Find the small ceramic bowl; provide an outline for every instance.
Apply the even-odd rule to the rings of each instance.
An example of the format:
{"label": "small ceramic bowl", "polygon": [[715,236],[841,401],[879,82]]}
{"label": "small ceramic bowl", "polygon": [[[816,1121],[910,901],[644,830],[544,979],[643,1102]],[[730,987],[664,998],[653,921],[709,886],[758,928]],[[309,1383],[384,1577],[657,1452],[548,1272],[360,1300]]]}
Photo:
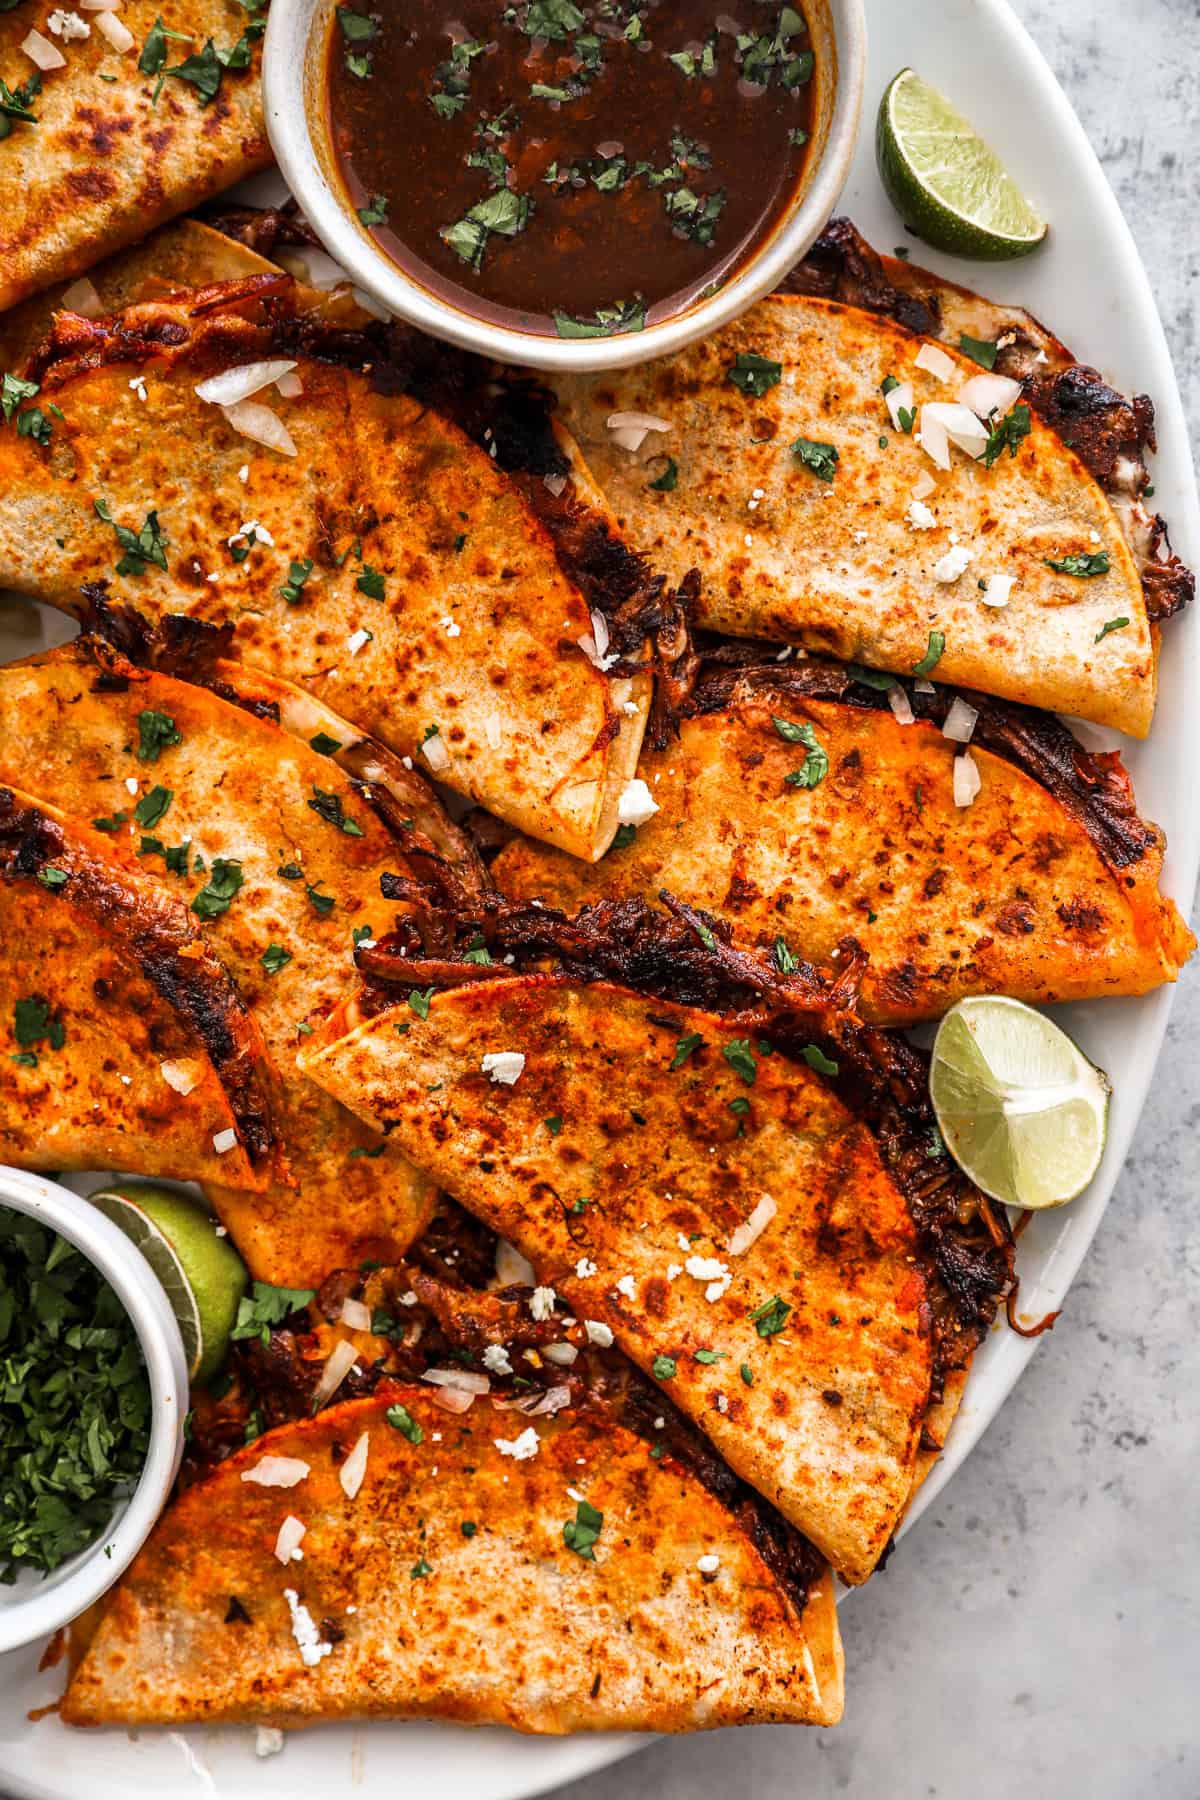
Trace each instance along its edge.
{"label": "small ceramic bowl", "polygon": [[867,55],[863,0],[802,0],[817,57],[816,119],[808,178],[780,223],[733,280],[681,313],[641,331],[605,338],[561,339],[522,332],[484,320],[421,285],[382,252],[358,222],[336,174],[322,119],[322,68],[327,31],[337,0],[272,0],[262,63],[268,137],[287,183],[328,252],[362,290],[389,311],[430,334],[505,363],[566,371],[610,370],[669,354],[729,323],[774,286],[808,250],[833,211],[848,174],[859,128]]}
{"label": "small ceramic bowl", "polygon": [[152,1421],[147,1459],[135,1489],[117,1508],[107,1530],[88,1547],[46,1577],[21,1576],[13,1586],[0,1586],[0,1652],[6,1652],[51,1634],[96,1601],[124,1571],[148,1535],[172,1487],[182,1454],[184,1422],[188,1406],[188,1375],[181,1334],[164,1291],[150,1267],[130,1240],[84,1199],[47,1178],[0,1166],[0,1204],[31,1216],[69,1240],[101,1271],[123,1304],[137,1333],[148,1373],[152,1399]]}

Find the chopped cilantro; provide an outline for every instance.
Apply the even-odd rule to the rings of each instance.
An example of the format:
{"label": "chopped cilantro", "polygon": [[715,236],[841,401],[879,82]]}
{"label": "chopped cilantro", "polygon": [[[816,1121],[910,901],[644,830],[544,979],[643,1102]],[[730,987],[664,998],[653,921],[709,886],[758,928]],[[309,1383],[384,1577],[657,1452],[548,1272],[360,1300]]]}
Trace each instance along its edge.
{"label": "chopped cilantro", "polygon": [[673,457],[667,456],[666,461],[666,466],[662,474],[655,480],[647,484],[651,490],[663,492],[673,492],[678,486],[678,464]]}
{"label": "chopped cilantro", "polygon": [[209,880],[192,901],[191,910],[204,920],[211,920],[227,912],[231,902],[243,885],[244,879],[240,860],[214,857]]}
{"label": "chopped cilantro", "polygon": [[335,896],[320,893],[317,886],[309,884],[306,887],[306,894],[310,903],[319,915],[326,916],[333,910],[335,903]]}
{"label": "chopped cilantro", "polygon": [[166,549],[170,542],[161,529],[156,510],[149,511],[141,528],[138,532],[114,521],[106,501],[100,500],[93,503],[96,514],[104,522],[111,525],[124,554],[116,565],[116,574],[141,577],[150,563],[167,572]]}
{"label": "chopped cilantro", "polygon": [[805,1062],[815,1071],[826,1076],[837,1076],[839,1072],[839,1064],[835,1061],[830,1059],[815,1045],[810,1044],[804,1047],[801,1053]]}
{"label": "chopped cilantro", "polygon": [[440,237],[475,271],[481,267],[489,235],[493,233],[509,237],[515,236],[524,229],[534,208],[534,203],[530,195],[517,193],[506,187],[491,194],[474,206],[457,222],[441,230]]}
{"label": "chopped cilantro", "polygon": [[739,1116],[744,1116],[750,1113],[750,1101],[743,1096],[739,1096],[728,1103],[728,1110]]}
{"label": "chopped cilantro", "polygon": [[637,835],[637,827],[631,824],[623,824],[618,826],[610,846],[610,851],[623,849],[635,842]]}
{"label": "chopped cilantro", "polygon": [[460,1523],[460,1530],[463,1537],[469,1539],[473,1538],[477,1533],[478,1529],[478,1525],[475,1521],[465,1520]]}
{"label": "chopped cilantro", "polygon": [[563,1524],[563,1538],[568,1547],[584,1560],[594,1561],[593,1547],[599,1538],[603,1525],[603,1514],[584,1499],[577,1503],[576,1518]]}
{"label": "chopped cilantro", "polygon": [[777,1334],[783,1329],[792,1308],[777,1295],[750,1312],[748,1317],[755,1325],[759,1336],[765,1340]]}
{"label": "chopped cilantro", "polygon": [[749,1085],[754,1085],[757,1073],[757,1063],[748,1039],[736,1039],[722,1047],[722,1054],[732,1069]]}
{"label": "chopped cilantro", "polygon": [[365,228],[388,223],[388,202],[386,196],[379,194],[371,195],[369,206],[357,208],[357,215]]}
{"label": "chopped cilantro", "polygon": [[829,756],[817,739],[812,725],[806,722],[799,724],[773,717],[773,723],[778,734],[787,741],[805,744],[808,753],[802,767],[785,775],[785,785],[813,789],[824,780],[829,770]]}
{"label": "chopped cilantro", "polygon": [[366,80],[372,76],[372,52],[363,46],[369,45],[377,35],[378,27],[373,19],[345,5],[337,7],[337,19],[344,43],[344,63],[348,71],[359,79]]}
{"label": "chopped cilantro", "polygon": [[1032,428],[1031,410],[1028,405],[1017,404],[992,430],[984,450],[983,459],[986,468],[991,468],[1007,447],[1011,457],[1015,457],[1022,441],[1029,436]]}
{"label": "chopped cilantro", "polygon": [[1081,579],[1089,579],[1099,577],[1109,572],[1110,560],[1105,551],[1091,553],[1072,553],[1060,559],[1044,559],[1046,565],[1058,573]]}
{"label": "chopped cilantro", "polygon": [[65,886],[69,879],[68,872],[52,865],[46,865],[38,870],[37,878],[41,885],[53,892],[58,890]]}
{"label": "chopped cilantro", "polygon": [[573,316],[557,310],[553,314],[556,333],[560,338],[571,339],[602,337],[644,330],[647,310],[640,295],[631,300],[599,308],[590,319]]}
{"label": "chopped cilantro", "polygon": [[704,1044],[704,1039],[700,1033],[691,1033],[683,1036],[677,1040],[675,1052],[669,1068],[672,1072],[683,1066],[696,1050]]}
{"label": "chopped cilantro", "polygon": [[164,815],[168,809],[174,796],[173,791],[161,785],[156,785],[136,803],[134,810],[134,818],[139,825],[145,828],[153,827]]}
{"label": "chopped cilantro", "polygon": [[652,1365],[652,1375],[659,1380],[670,1380],[677,1374],[677,1361],[673,1358],[660,1353],[654,1359]]}
{"label": "chopped cilantro", "polygon": [[342,742],[324,732],[319,732],[309,739],[310,747],[321,755],[332,756],[342,748]]}
{"label": "chopped cilantro", "polygon": [[420,1557],[410,1570],[410,1578],[414,1580],[426,1578],[433,1572],[432,1567],[424,1557]]}
{"label": "chopped cilantro", "polygon": [[728,1359],[728,1353],[715,1351],[711,1349],[700,1349],[695,1352],[694,1359],[697,1363],[708,1365],[714,1364],[721,1360]]}
{"label": "chopped cilantro", "polygon": [[49,1004],[45,997],[37,994],[16,1000],[14,1008],[13,1030],[17,1044],[26,1049],[44,1042],[52,1049],[62,1049],[66,1040],[66,1030],[62,1021],[51,1017]]}
{"label": "chopped cilantro", "polygon": [[[167,714],[144,708],[138,716],[139,744],[137,754],[138,760],[144,763],[154,763],[158,761],[162,751],[183,742],[182,734],[178,730],[174,718]],[[139,821],[146,824],[153,821]]]}
{"label": "chopped cilantro", "polygon": [[791,951],[785,939],[781,936],[776,938],[773,953],[775,964],[780,973],[787,975],[795,972],[799,966],[798,960]]}
{"label": "chopped cilantro", "polygon": [[126,811],[120,810],[110,816],[93,818],[92,823],[94,828],[102,832],[115,833],[127,821],[128,815]]}
{"label": "chopped cilantro", "polygon": [[339,795],[322,790],[314,785],[312,790],[313,796],[307,803],[311,810],[328,823],[334,826],[345,835],[361,838],[365,836],[363,829],[353,820],[346,816],[342,799]]}
{"label": "chopped cilantro", "polygon": [[958,346],[959,350],[989,372],[994,369],[998,354],[999,348],[998,342],[978,339],[961,333]]}
{"label": "chopped cilantro", "polygon": [[752,352],[738,352],[727,372],[727,379],[745,395],[756,398],[762,397],[782,379],[782,364]]}
{"label": "chopped cilantro", "polygon": [[856,683],[880,691],[887,691],[896,685],[896,676],[855,664],[850,664],[847,671]]}
{"label": "chopped cilantro", "polygon": [[[0,140],[8,136],[11,130],[13,121],[36,123],[38,119],[31,109],[32,103],[41,90],[41,73],[35,70],[17,88],[10,88],[4,80],[0,79]],[[11,10],[11,6],[5,6],[2,10]]]}
{"label": "chopped cilantro", "polygon": [[1094,638],[1095,643],[1101,642],[1108,634],[1122,630],[1130,624],[1130,617],[1120,616],[1113,619],[1106,621]]}
{"label": "chopped cilantro", "polygon": [[938,630],[930,630],[927,649],[920,661],[913,666],[912,673],[918,677],[928,677],[936,667],[944,654],[946,642],[945,634]]}
{"label": "chopped cilantro", "polygon": [[420,1445],[423,1440],[423,1429],[402,1404],[396,1403],[388,1408],[385,1416],[388,1423],[405,1437],[414,1445]]}
{"label": "chopped cilantro", "polygon": [[426,990],[411,990],[407,998],[407,1002],[411,1010],[422,1020],[427,1019],[431,1000],[433,996],[434,990],[432,987]]}
{"label": "chopped cilantro", "polygon": [[278,944],[271,943],[263,953],[260,959],[262,966],[267,974],[272,976],[280,972],[292,959],[292,953]]}
{"label": "chopped cilantro", "polygon": [[552,1115],[545,1118],[543,1122],[552,1137],[558,1136],[561,1132],[563,1121],[561,1115]]}
{"label": "chopped cilantro", "polygon": [[294,1313],[303,1311],[315,1297],[315,1290],[282,1287],[254,1280],[251,1294],[240,1298],[237,1317],[230,1336],[236,1340],[258,1338],[265,1346],[269,1343],[272,1326],[282,1323]]}
{"label": "chopped cilantro", "polygon": [[809,440],[799,436],[790,446],[792,455],[812,472],[821,482],[833,483],[840,456],[836,447],[826,443]]}
{"label": "chopped cilantro", "polygon": [[743,1362],[740,1366],[740,1376],[744,1384],[748,1386],[754,1386],[754,1377],[752,1367],[747,1363]]}
{"label": "chopped cilantro", "polygon": [[312,559],[291,559],[289,566],[289,575],[287,581],[278,591],[288,604],[296,605],[300,602],[303,589],[311,574],[314,565]]}

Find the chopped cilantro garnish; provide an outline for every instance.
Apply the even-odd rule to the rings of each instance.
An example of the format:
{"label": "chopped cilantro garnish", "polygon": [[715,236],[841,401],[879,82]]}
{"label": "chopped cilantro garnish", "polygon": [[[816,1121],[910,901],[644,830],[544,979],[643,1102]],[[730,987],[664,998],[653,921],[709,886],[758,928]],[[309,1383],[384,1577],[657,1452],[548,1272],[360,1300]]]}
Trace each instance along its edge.
{"label": "chopped cilantro garnish", "polygon": [[674,1378],[677,1372],[677,1360],[664,1354],[659,1354],[654,1359],[652,1365],[652,1375],[659,1380],[668,1380]]}
{"label": "chopped cilantro garnish", "polygon": [[94,510],[100,519],[113,527],[118,542],[125,553],[116,565],[116,574],[141,577],[150,563],[167,572],[166,549],[171,541],[161,529],[156,510],[149,511],[141,528],[137,532],[114,521],[106,501],[100,500],[94,502]]}
{"label": "chopped cilantro garnish", "polygon": [[148,34],[137,63],[138,71],[145,75],[157,75],[162,71],[166,61],[168,40],[190,41],[189,35],[170,30],[164,26],[161,15],[156,19]]}
{"label": "chopped cilantro garnish", "polygon": [[230,1336],[236,1340],[259,1338],[264,1345],[269,1343],[272,1326],[282,1323],[294,1313],[303,1311],[315,1297],[315,1290],[282,1287],[254,1280],[251,1294],[240,1298],[237,1317]]}
{"label": "chopped cilantro garnish", "polygon": [[1094,638],[1094,643],[1099,643],[1109,634],[1123,629],[1131,623],[1128,616],[1120,616],[1105,622]]}
{"label": "chopped cilantro garnish", "polygon": [[563,1122],[561,1115],[552,1115],[545,1118],[543,1122],[550,1134],[555,1137],[560,1134]]}
{"label": "chopped cilantro garnish", "polygon": [[300,602],[303,589],[311,574],[314,565],[311,558],[290,560],[288,581],[279,589],[280,595],[290,604],[294,605]]}
{"label": "chopped cilantro garnish", "polygon": [[849,664],[848,672],[853,680],[859,684],[880,691],[887,691],[897,684],[894,675],[855,664]]}
{"label": "chopped cilantro garnish", "polygon": [[274,975],[280,972],[292,959],[292,953],[280,945],[271,943],[263,953],[260,959],[263,968],[268,975]]}
{"label": "chopped cilantro garnish", "polygon": [[345,45],[344,62],[348,71],[359,79],[369,79],[372,73],[372,51],[362,47],[370,44],[377,35],[378,27],[372,18],[343,5],[337,8],[337,18]]}
{"label": "chopped cilantro garnish", "polygon": [[411,990],[407,998],[407,1002],[410,1008],[422,1021],[428,1017],[430,1004],[434,991],[432,987],[426,990]]}
{"label": "chopped cilantro garnish", "polygon": [[22,1213],[0,1207],[0,1337],[3,1341],[4,1386],[0,1393],[0,1582],[11,1584],[22,1571],[50,1572],[95,1541],[110,1523],[116,1501],[139,1479],[148,1449],[152,1397],[135,1330],[118,1297],[93,1264],[72,1245]]}
{"label": "chopped cilantro garnish", "polygon": [[750,1101],[743,1096],[738,1096],[728,1103],[728,1110],[740,1117],[750,1113]]}
{"label": "chopped cilantro garnish", "polygon": [[752,352],[738,352],[727,372],[727,379],[745,395],[756,398],[762,397],[782,379],[782,364]]}
{"label": "chopped cilantro garnish", "polygon": [[23,400],[33,398],[39,391],[39,384],[25,380],[10,373],[5,373],[0,381],[0,406],[5,422],[10,422],[17,407]]}
{"label": "chopped cilantro garnish", "polygon": [[706,246],[712,243],[716,227],[726,202],[725,189],[720,189],[704,197],[699,196],[686,184],[669,191],[664,198],[665,209],[677,234]]}
{"label": "chopped cilantro garnish", "polygon": [[365,835],[363,829],[353,820],[346,816],[342,799],[339,795],[322,790],[314,785],[312,792],[313,796],[307,803],[311,810],[328,823],[334,826],[345,835],[361,838]]}
{"label": "chopped cilantro garnish", "polygon": [[320,893],[317,886],[309,884],[306,887],[306,894],[310,903],[319,915],[326,916],[333,910],[335,903],[335,896]]}
{"label": "chopped cilantro garnish", "polygon": [[938,630],[930,630],[928,638],[927,650],[918,663],[913,666],[912,673],[918,677],[928,677],[936,667],[944,654],[946,643],[945,634]]}
{"label": "chopped cilantro garnish", "polygon": [[145,828],[153,827],[164,815],[168,809],[174,796],[173,791],[161,785],[156,785],[136,803],[134,810],[134,818],[139,825]]}
{"label": "chopped cilantro garnish", "polygon": [[102,832],[115,833],[127,821],[128,815],[126,811],[120,810],[110,816],[93,818],[92,823],[94,828]]}
{"label": "chopped cilantro garnish", "polygon": [[839,1064],[829,1058],[815,1045],[810,1044],[805,1046],[801,1053],[805,1062],[815,1071],[826,1076],[836,1076],[839,1072]]}
{"label": "chopped cilantro garnish", "polygon": [[244,879],[240,860],[215,857],[212,863],[209,881],[196,895],[192,902],[191,910],[204,920],[211,920],[227,912],[231,902],[243,885]]}
{"label": "chopped cilantro garnish", "polygon": [[331,756],[343,747],[341,741],[324,732],[319,732],[309,739],[310,747],[322,755]]}
{"label": "chopped cilantro garnish", "polygon": [[463,1537],[468,1539],[473,1538],[477,1533],[478,1529],[478,1525],[475,1521],[465,1520],[460,1523],[460,1530]]}
{"label": "chopped cilantro garnish", "polygon": [[594,1561],[593,1547],[599,1538],[603,1525],[603,1514],[584,1499],[577,1503],[576,1519],[565,1522],[563,1526],[563,1538],[568,1547],[585,1560]]}
{"label": "chopped cilantro garnish", "polygon": [[698,1364],[711,1365],[728,1358],[728,1353],[716,1351],[709,1349],[700,1349],[695,1352],[694,1359]]}
{"label": "chopped cilantro garnish", "polygon": [[840,457],[837,448],[826,443],[809,440],[799,436],[790,446],[792,454],[820,480],[827,483],[833,482]]}
{"label": "chopped cilantro garnish", "polygon": [[51,1018],[49,1002],[42,995],[34,995],[16,1000],[14,1008],[13,1032],[17,1043],[25,1049],[44,1042],[52,1049],[61,1049],[66,1041],[65,1027],[61,1020]]}
{"label": "chopped cilantro garnish", "polygon": [[481,268],[488,237],[492,233],[510,237],[516,236],[526,226],[535,204],[529,195],[517,193],[506,187],[491,194],[471,208],[460,220],[440,232],[441,239],[475,270]]}
{"label": "chopped cilantro garnish", "polygon": [[678,464],[673,457],[667,456],[666,461],[666,466],[662,474],[655,480],[648,484],[649,488],[655,491],[666,492],[673,492],[678,486]]}
{"label": "chopped cilantro garnish", "polygon": [[785,939],[781,936],[776,938],[773,953],[775,964],[780,973],[787,975],[795,972],[799,966],[798,960],[791,951]]}
{"label": "chopped cilantro garnish", "polygon": [[745,1385],[750,1386],[754,1386],[754,1375],[751,1366],[747,1363],[740,1364],[740,1377]]}
{"label": "chopped cilantro garnish", "polygon": [[53,892],[58,890],[65,886],[69,879],[68,872],[52,865],[46,865],[38,870],[37,878],[41,885]]}
{"label": "chopped cilantro garnish", "polygon": [[645,326],[646,309],[640,295],[631,300],[599,308],[590,319],[576,317],[556,310],[553,315],[556,333],[560,338],[573,339],[602,337],[643,330]]}
{"label": "chopped cilantro garnish", "polygon": [[424,1557],[420,1557],[410,1570],[410,1578],[414,1580],[426,1578],[433,1572],[432,1567]]}
{"label": "chopped cilantro garnish", "polygon": [[[144,708],[138,716],[139,744],[137,754],[138,760],[144,763],[156,763],[163,750],[182,743],[183,739],[174,719],[168,714]],[[154,821],[141,820],[142,824]]]}
{"label": "chopped cilantro garnish", "polygon": [[678,1038],[674,1055],[669,1067],[670,1071],[674,1071],[680,1068],[704,1042],[703,1036],[699,1033],[690,1033]]}
{"label": "chopped cilantro garnish", "polygon": [[808,752],[801,768],[788,773],[784,779],[786,785],[810,789],[817,787],[829,772],[829,756],[817,739],[812,725],[806,722],[798,724],[779,718],[773,718],[773,723],[778,735],[789,742],[805,744]]}
{"label": "chopped cilantro garnish", "polygon": [[759,1336],[765,1340],[781,1332],[792,1309],[790,1305],[777,1295],[749,1313],[748,1317],[755,1325]]}
{"label": "chopped cilantro garnish", "polygon": [[1110,572],[1110,559],[1105,551],[1091,553],[1072,553],[1060,559],[1045,558],[1046,565],[1058,573],[1082,579],[1096,578]]}
{"label": "chopped cilantro garnish", "polygon": [[966,334],[960,334],[958,349],[986,370],[994,370],[999,348],[998,342],[978,339]]}
{"label": "chopped cilantro garnish", "polygon": [[414,1445],[420,1445],[423,1440],[423,1429],[402,1404],[396,1403],[389,1407],[385,1415],[387,1422]]}
{"label": "chopped cilantro garnish", "polygon": [[379,194],[371,195],[369,206],[357,208],[357,214],[362,224],[367,228],[388,223],[388,202],[386,196]]}
{"label": "chopped cilantro garnish", "polygon": [[380,602],[385,601],[385,587],[383,574],[365,563],[355,583],[357,590],[368,597]]}
{"label": "chopped cilantro garnish", "polygon": [[748,1039],[736,1039],[722,1047],[722,1054],[733,1070],[749,1085],[754,1085],[757,1073],[757,1062]]}
{"label": "chopped cilantro garnish", "polygon": [[[38,119],[31,109],[32,103],[41,90],[41,73],[35,70],[17,88],[10,88],[4,80],[0,79],[0,141],[9,135],[13,121],[36,123]],[[2,10],[12,10],[8,5]]]}
{"label": "chopped cilantro garnish", "polygon": [[1031,410],[1028,405],[1017,404],[991,432],[983,456],[985,467],[991,468],[1007,447],[1011,457],[1016,457],[1021,442],[1030,435],[1032,424]]}
{"label": "chopped cilantro garnish", "polygon": [[610,851],[623,849],[635,842],[637,835],[637,827],[631,824],[623,824],[618,826],[610,846]]}

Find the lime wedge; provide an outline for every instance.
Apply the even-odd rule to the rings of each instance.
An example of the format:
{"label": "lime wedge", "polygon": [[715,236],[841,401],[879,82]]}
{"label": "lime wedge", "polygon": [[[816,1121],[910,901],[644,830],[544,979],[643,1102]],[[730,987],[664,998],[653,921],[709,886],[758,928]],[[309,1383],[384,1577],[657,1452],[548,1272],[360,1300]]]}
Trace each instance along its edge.
{"label": "lime wedge", "polygon": [[877,121],[876,148],[879,175],[889,198],[912,232],[940,250],[965,257],[993,261],[1023,257],[1043,243],[1049,228],[1024,197],[993,151],[942,95],[908,68],[896,75],[882,99]]}
{"label": "lime wedge", "polygon": [[1094,1176],[1105,1147],[1110,1086],[1105,1076],[1057,1025],[1026,1004],[1003,996],[962,999],[942,1020],[933,1045],[929,1094],[948,1151],[982,1191],[996,1200],[1027,1209],[1054,1207],[1075,1198]]}
{"label": "lime wedge", "polygon": [[217,1371],[226,1353],[239,1302],[248,1287],[248,1274],[238,1254],[225,1239],[216,1235],[216,1222],[201,1204],[184,1194],[164,1188],[129,1183],[91,1193],[90,1200],[129,1237],[145,1257],[164,1288],[180,1326],[191,1381],[205,1382]]}

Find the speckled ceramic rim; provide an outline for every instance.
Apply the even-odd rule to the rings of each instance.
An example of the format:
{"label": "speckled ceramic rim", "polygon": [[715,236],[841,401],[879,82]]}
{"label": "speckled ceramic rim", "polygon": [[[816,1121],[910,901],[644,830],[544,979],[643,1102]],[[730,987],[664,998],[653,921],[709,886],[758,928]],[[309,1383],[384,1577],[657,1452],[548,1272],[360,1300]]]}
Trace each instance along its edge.
{"label": "speckled ceramic rim", "polygon": [[836,80],[824,103],[818,94],[819,162],[790,213],[738,276],[715,295],[674,318],[639,332],[598,339],[555,339],[510,330],[463,312],[413,280],[379,251],[336,190],[323,131],[315,126],[325,28],[335,0],[272,0],[264,48],[263,81],[267,129],[281,172],[328,252],[376,302],[430,334],[506,363],[558,370],[599,370],[623,367],[669,354],[729,323],[774,286],[806,252],[833,211],[848,174],[859,127],[867,57],[863,0],[804,0],[821,64],[821,40],[836,45]]}
{"label": "speckled ceramic rim", "polygon": [[0,1166],[0,1204],[29,1215],[73,1242],[106,1277],[126,1309],[138,1335],[149,1376],[152,1400],[151,1438],[146,1463],[136,1488],[95,1543],[42,1582],[0,1588],[0,1652],[7,1652],[51,1634],[96,1601],[124,1571],[148,1535],[172,1487],[182,1454],[184,1420],[188,1403],[188,1376],[181,1335],[163,1288],[134,1244],[89,1202],[47,1178]]}

